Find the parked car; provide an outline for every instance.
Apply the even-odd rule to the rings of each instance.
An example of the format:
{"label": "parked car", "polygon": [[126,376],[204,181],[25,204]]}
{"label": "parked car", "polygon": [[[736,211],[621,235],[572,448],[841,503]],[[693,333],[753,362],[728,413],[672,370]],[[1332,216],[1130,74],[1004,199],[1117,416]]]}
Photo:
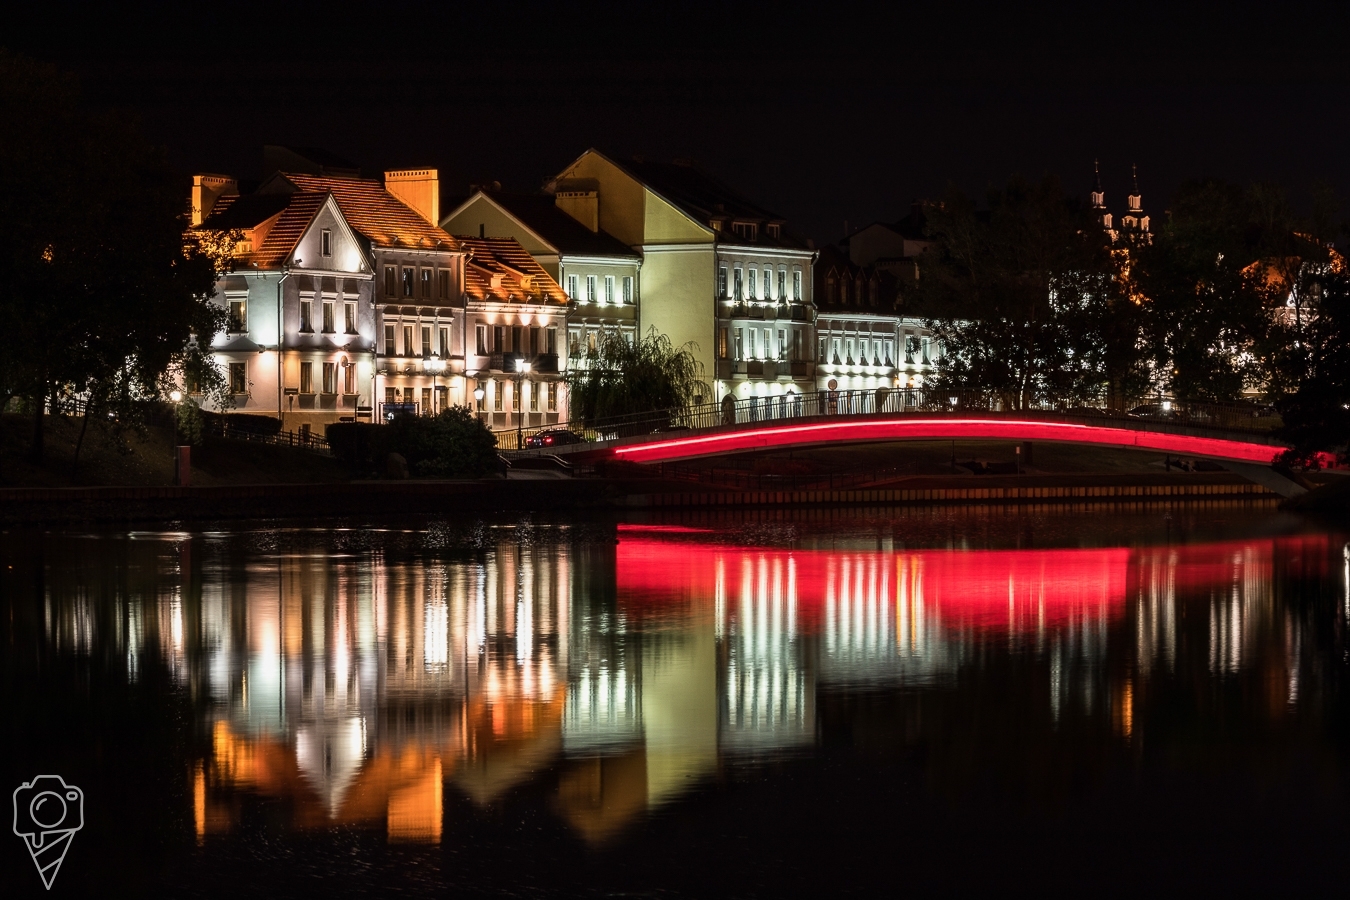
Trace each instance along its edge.
{"label": "parked car", "polygon": [[1176,404],[1169,402],[1151,403],[1134,407],[1128,411],[1128,415],[1135,417],[1167,419],[1181,418],[1181,412]]}
{"label": "parked car", "polygon": [[551,429],[533,434],[526,441],[527,447],[549,447],[583,443],[582,437],[567,429]]}

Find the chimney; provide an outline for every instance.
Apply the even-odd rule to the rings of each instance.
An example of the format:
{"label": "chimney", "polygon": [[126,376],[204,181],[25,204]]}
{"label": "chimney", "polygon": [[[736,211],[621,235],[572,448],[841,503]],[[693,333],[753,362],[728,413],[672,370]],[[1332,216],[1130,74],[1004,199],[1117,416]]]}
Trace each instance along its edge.
{"label": "chimney", "polygon": [[554,186],[555,205],[561,210],[593,232],[599,232],[598,208],[599,204],[598,193],[598,182],[594,179],[559,179]]}
{"label": "chimney", "polygon": [[223,195],[235,195],[239,193],[236,179],[220,175],[200,174],[193,176],[193,182],[191,202],[191,220],[193,226],[199,226],[209,215],[217,200]]}
{"label": "chimney", "polygon": [[409,170],[385,171],[384,176],[385,189],[436,227],[440,227],[439,216],[439,203],[440,199],[438,169],[413,169]]}

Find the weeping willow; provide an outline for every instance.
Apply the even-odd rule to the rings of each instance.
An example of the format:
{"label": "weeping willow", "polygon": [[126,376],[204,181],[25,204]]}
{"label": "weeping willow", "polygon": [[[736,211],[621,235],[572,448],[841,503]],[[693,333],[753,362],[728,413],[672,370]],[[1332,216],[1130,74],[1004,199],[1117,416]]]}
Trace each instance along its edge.
{"label": "weeping willow", "polygon": [[602,420],[618,417],[668,411],[675,417],[710,395],[702,365],[695,356],[698,346],[691,343],[676,348],[667,336],[652,328],[645,337],[631,341],[617,331],[606,331],[599,334],[595,349],[587,353],[581,365],[570,369],[567,376],[571,417],[590,426]]}

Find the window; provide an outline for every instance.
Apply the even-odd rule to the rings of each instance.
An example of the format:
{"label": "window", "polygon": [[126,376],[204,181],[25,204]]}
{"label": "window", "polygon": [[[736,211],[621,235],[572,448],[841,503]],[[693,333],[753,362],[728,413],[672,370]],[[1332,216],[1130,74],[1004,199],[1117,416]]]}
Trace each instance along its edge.
{"label": "window", "polygon": [[414,270],[410,267],[404,267],[402,270],[402,296],[408,298],[414,297]]}
{"label": "window", "polygon": [[841,362],[839,357],[840,351],[840,339],[836,337],[832,339],[832,355],[830,361],[837,366]]}
{"label": "window", "polygon": [[529,408],[531,412],[537,412],[539,408],[538,400],[539,398],[539,392],[536,385],[532,383],[529,395]]}
{"label": "window", "polygon": [[392,387],[385,387],[385,403],[392,404],[396,402],[396,389]]}
{"label": "window", "polygon": [[733,269],[733,298],[737,301],[742,300],[744,296],[743,291],[743,269],[738,266]]}
{"label": "window", "polygon": [[348,301],[344,303],[345,333],[349,334],[353,334],[357,333],[356,321],[357,317],[357,303]]}
{"label": "window", "polygon": [[786,300],[786,270],[780,269],[777,274],[777,298],[781,300]]}
{"label": "window", "polygon": [[427,387],[423,387],[421,390],[421,411],[425,414],[431,412],[431,388]]}
{"label": "window", "polygon": [[718,276],[717,289],[719,298],[726,298],[728,286],[728,271],[726,266],[719,266],[718,271]]}
{"label": "window", "polygon": [[826,362],[828,358],[827,355],[827,340],[824,336],[819,339],[818,357],[817,357],[820,362]]}
{"label": "window", "polygon": [[521,399],[522,383],[519,379],[512,383],[512,411],[519,411],[521,408]]}
{"label": "window", "polygon": [[395,326],[388,323],[385,327],[385,355],[391,357],[396,355],[395,336]]}
{"label": "window", "polygon": [[578,300],[578,276],[573,274],[567,275],[567,295],[570,300],[574,301]]}
{"label": "window", "polygon": [[547,392],[547,407],[548,411],[553,412],[557,410],[558,382],[549,382]]}
{"label": "window", "polygon": [[492,328],[493,334],[493,342],[491,350],[494,353],[502,353],[505,349],[505,330],[504,326],[497,325]]}
{"label": "window", "polygon": [[931,356],[931,340],[928,336],[921,339],[921,349],[922,353],[921,360],[923,364],[928,365],[930,364]]}
{"label": "window", "polygon": [[488,355],[487,338],[487,329],[485,325],[476,325],[476,351],[477,355],[482,356]]}
{"label": "window", "polygon": [[514,352],[519,354],[523,354],[524,346],[522,331],[522,326],[512,326],[511,332],[512,338],[512,345],[510,349]]}
{"label": "window", "polygon": [[393,297],[397,295],[397,275],[395,266],[385,266],[385,294],[389,297]]}
{"label": "window", "polygon": [[486,388],[489,386],[483,382],[477,382],[480,386],[479,389],[483,391],[483,397],[475,396],[476,409],[480,412],[486,411]]}
{"label": "window", "polygon": [[894,341],[890,339],[885,340],[885,352],[884,361],[885,365],[890,366],[894,365]]}
{"label": "window", "polygon": [[802,291],[802,274],[800,269],[794,269],[792,275],[792,297],[795,302],[802,302],[803,298]]}
{"label": "window", "polygon": [[229,313],[229,324],[227,329],[231,332],[242,333],[247,331],[246,322],[246,312],[247,308],[246,299],[240,298],[238,299],[230,299],[228,303]]}
{"label": "window", "polygon": [[757,358],[756,343],[757,329],[751,327],[748,331],[748,337],[749,341],[748,346],[748,358],[753,359]]}
{"label": "window", "polygon": [[778,357],[785,360],[787,351],[786,331],[780,328],[777,333],[777,339]]}
{"label": "window", "polygon": [[442,326],[439,330],[439,353],[444,358],[449,356],[449,329]]}
{"label": "window", "polygon": [[414,354],[414,327],[406,324],[403,328],[403,356],[411,356]]}
{"label": "window", "polygon": [[839,288],[839,302],[844,305],[848,305],[849,289],[849,283],[846,278],[840,281]]}
{"label": "window", "polygon": [[569,350],[568,357],[575,358],[581,356],[581,331],[573,329],[568,332]]}
{"label": "window", "polygon": [[447,269],[439,269],[439,299],[448,300],[450,295],[450,271]]}
{"label": "window", "polygon": [[356,393],[355,387],[356,365],[349,361],[343,364],[343,393],[350,395]]}
{"label": "window", "polygon": [[432,328],[429,326],[423,326],[421,329],[421,355],[425,358],[430,356],[432,352]]}
{"label": "window", "polygon": [[322,257],[329,257],[332,255],[331,234],[331,230],[327,229],[322,229],[320,237],[320,252]]}
{"label": "window", "polygon": [[766,229],[769,236],[775,239],[779,238],[781,233],[779,224],[770,224],[766,225]]}
{"label": "window", "polygon": [[757,270],[751,267],[747,273],[747,298],[752,300],[757,299]]}
{"label": "window", "polygon": [[432,295],[432,277],[433,271],[427,267],[420,270],[421,282],[421,298],[426,299],[431,299]]}
{"label": "window", "polygon": [[615,280],[614,276],[605,276],[604,289],[604,302],[611,305],[615,303]]}
{"label": "window", "polygon": [[312,332],[312,301],[307,299],[300,300],[300,323],[299,330],[302,332]]}
{"label": "window", "polygon": [[727,358],[729,347],[729,329],[722,327],[718,333],[718,342],[717,355],[719,359],[723,359]]}
{"label": "window", "polygon": [[773,289],[773,274],[771,269],[765,268],[763,271],[763,293],[765,300],[773,299],[772,287]]}
{"label": "window", "polygon": [[915,356],[918,351],[918,338],[907,334],[903,337],[904,347],[904,363],[913,365],[915,361]]}
{"label": "window", "polygon": [[622,280],[622,302],[626,305],[632,305],[634,302],[633,290],[634,286],[634,280],[632,276],[624,276]]}
{"label": "window", "polygon": [[324,362],[322,365],[322,392],[326,394],[332,394],[336,393],[336,364],[331,362]]}
{"label": "window", "polygon": [[757,231],[758,227],[756,223],[742,222],[733,222],[732,229],[736,235],[747,240],[753,241],[757,239]]}
{"label": "window", "polygon": [[586,332],[588,354],[594,355],[597,351],[598,343],[598,333],[592,329]]}
{"label": "window", "polygon": [[322,300],[323,333],[333,333],[335,330],[335,318],[334,301],[330,300]]}
{"label": "window", "polygon": [[772,330],[766,328],[763,332],[762,354],[763,358],[772,359]]}
{"label": "window", "polygon": [[745,359],[744,350],[744,329],[739,327],[735,329],[735,359],[740,360]]}
{"label": "window", "polygon": [[803,332],[798,329],[793,329],[793,343],[792,360],[797,361],[802,359],[803,349]]}
{"label": "window", "polygon": [[499,412],[503,410],[504,397],[504,393],[502,389],[502,382],[499,380],[493,380],[492,385],[493,400],[494,410]]}
{"label": "window", "polygon": [[243,394],[247,392],[246,363],[240,362],[228,364],[229,389],[232,394]]}
{"label": "window", "polygon": [[597,292],[597,276],[589,275],[586,278],[586,299],[588,303],[596,303],[598,299]]}
{"label": "window", "polygon": [[305,394],[313,393],[312,375],[313,363],[305,361],[300,363],[300,384],[299,389],[300,393]]}
{"label": "window", "polygon": [[548,328],[546,331],[546,348],[545,352],[548,354],[557,354],[557,328]]}
{"label": "window", "polygon": [[533,356],[538,355],[541,351],[539,346],[540,342],[541,329],[538,327],[531,327],[529,330],[529,355]]}

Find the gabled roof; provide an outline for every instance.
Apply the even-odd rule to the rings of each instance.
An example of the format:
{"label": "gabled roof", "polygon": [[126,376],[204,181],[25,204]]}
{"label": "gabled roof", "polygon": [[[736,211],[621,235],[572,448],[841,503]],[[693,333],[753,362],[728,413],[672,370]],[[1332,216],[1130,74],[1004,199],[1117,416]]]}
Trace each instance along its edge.
{"label": "gabled roof", "polygon": [[638,259],[638,254],[616,238],[603,231],[593,232],[557,207],[555,199],[552,195],[518,193],[481,189],[478,193],[484,196],[551,246],[561,255],[576,256],[599,256]]}
{"label": "gabled roof", "polygon": [[369,179],[324,177],[297,173],[278,173],[260,189],[264,194],[284,190],[286,185],[303,192],[331,192],[348,223],[377,247],[455,250],[459,249],[455,239],[439,227],[432,225],[384,188],[380,181]]}
{"label": "gabled roof", "polygon": [[[871,266],[860,266],[852,262],[846,252],[841,247],[830,245],[821,248],[814,268],[815,288],[813,298],[818,311],[823,314],[838,313],[850,313],[858,315],[895,315],[900,293],[900,281],[894,274]],[[848,282],[848,303],[840,303],[837,294],[830,291],[832,283],[837,292],[841,280]],[[875,306],[871,304],[870,286],[874,281],[877,287],[877,301]],[[857,292],[859,279],[867,286],[868,296],[860,296]]]}
{"label": "gabled roof", "polygon": [[229,203],[218,203],[213,213],[198,227],[202,230],[252,230],[275,217],[275,221],[266,231],[260,245],[254,246],[250,252],[236,254],[236,260],[262,268],[279,267],[290,255],[307,229],[329,198],[328,192],[297,192],[264,196],[252,195],[230,199]]}
{"label": "gabled roof", "polygon": [[[715,178],[684,162],[653,162],[642,159],[631,159],[620,162],[597,151],[590,150],[624,171],[703,226],[708,227],[714,219],[751,222],[760,225],[754,241],[737,235],[728,228],[719,233],[718,240],[725,243],[755,245],[807,250],[809,246],[804,240],[782,228],[783,218],[778,214],[760,206]],[[767,222],[780,225],[779,238],[772,237],[764,226]]]}
{"label": "gabled roof", "polygon": [[[456,240],[461,248],[470,254],[465,270],[465,295],[469,300],[564,305],[568,302],[566,294],[535,259],[513,238],[484,238],[457,236]],[[500,287],[493,288],[494,276],[500,276]]]}

